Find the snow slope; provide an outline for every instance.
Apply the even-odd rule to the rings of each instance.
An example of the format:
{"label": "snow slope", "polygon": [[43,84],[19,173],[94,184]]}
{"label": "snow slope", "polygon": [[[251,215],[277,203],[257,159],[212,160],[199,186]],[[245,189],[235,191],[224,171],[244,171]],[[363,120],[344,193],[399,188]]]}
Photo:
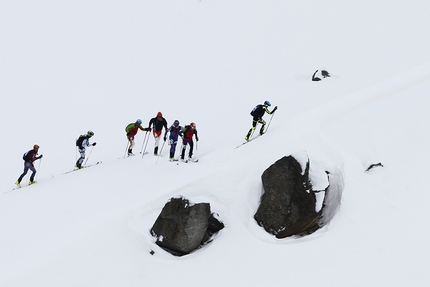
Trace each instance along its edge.
{"label": "snow slope", "polygon": [[[38,2],[5,0],[0,5],[0,33],[3,39],[0,56],[0,90],[3,102],[0,124],[2,157],[0,191],[0,286],[187,286],[222,286],[277,284],[297,286],[422,286],[430,280],[427,272],[429,252],[427,173],[430,119],[428,115],[430,84],[430,63],[428,34],[430,5],[425,1],[364,1],[349,3],[333,1],[151,1],[76,1],[69,3],[43,0]],[[333,174],[335,187],[342,191],[341,197],[330,199],[341,203],[331,222],[311,236],[278,240],[263,231],[253,219],[262,191],[260,177],[265,168],[284,155],[305,153],[310,157],[311,168],[328,170]],[[149,230],[167,200],[180,194],[195,202],[208,202],[226,226],[209,246],[181,258],[171,256],[153,243]],[[182,125],[196,122],[200,140],[196,152],[199,164],[169,163],[167,144],[159,161],[150,153],[144,157],[122,158],[126,145],[124,126],[140,117],[145,124],[161,110],[170,124],[177,118]],[[278,107],[267,134],[237,149],[251,125],[250,109],[267,99]],[[22,171],[21,156],[37,142],[44,157],[41,163],[36,162],[38,184],[12,192],[13,183]],[[94,130],[96,144],[87,163],[103,161],[100,165],[68,174],[76,159],[74,139],[88,130]],[[310,79],[315,69],[327,69],[333,76],[314,83]],[[139,132],[134,152],[141,150],[144,133]],[[365,171],[369,165],[380,162],[385,166]],[[153,151],[152,137],[147,149]]]}

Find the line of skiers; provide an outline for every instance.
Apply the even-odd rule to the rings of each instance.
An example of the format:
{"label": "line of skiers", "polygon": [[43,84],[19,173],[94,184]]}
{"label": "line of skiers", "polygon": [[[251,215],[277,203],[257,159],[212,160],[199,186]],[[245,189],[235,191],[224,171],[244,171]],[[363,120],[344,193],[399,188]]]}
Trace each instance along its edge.
{"label": "line of skiers", "polygon": [[[199,141],[196,126],[194,122],[182,127],[177,119],[168,129],[167,122],[160,111],[155,117],[150,119],[149,123],[147,128],[142,128],[142,119],[137,119],[136,122],[128,124],[125,129],[128,142],[128,156],[134,155],[132,151],[135,144],[134,138],[139,129],[148,132],[152,131],[155,140],[154,151],[154,155],[158,156],[159,143],[163,127],[165,130],[163,138],[165,143],[169,132],[169,139],[168,144],[170,145],[169,158],[170,161],[176,161],[174,157],[179,137],[182,139],[182,149],[180,157],[184,161],[187,146],[189,145],[188,159],[192,159],[194,147],[193,136],[195,135],[196,141]],[[252,125],[245,138],[247,142],[254,132],[258,123],[261,124],[259,135],[263,135],[265,131],[266,123],[262,118],[266,112],[272,115],[277,110],[277,106],[271,111],[267,108],[272,105],[268,100],[262,104],[258,104],[250,113],[253,118]],[[36,171],[33,162],[43,157],[43,155],[38,156],[39,145],[35,144],[32,150],[30,150],[23,155],[24,165],[24,170],[15,183],[19,187],[24,176],[27,174],[28,170],[32,171],[30,178],[29,184],[36,183],[35,179]],[[90,139],[95,133],[89,130],[86,134],[79,136],[76,143],[80,156],[75,165],[79,169],[83,168],[83,162],[85,158],[86,147],[95,146],[96,142],[90,143]]]}
{"label": "line of skiers", "polygon": [[152,131],[155,143],[154,146],[154,155],[158,157],[159,144],[163,128],[165,129],[163,139],[166,143],[168,132],[169,134],[169,146],[170,144],[169,161],[174,161],[175,160],[174,156],[179,137],[182,139],[182,143],[181,160],[184,160],[187,146],[189,145],[190,148],[188,154],[188,158],[192,158],[194,149],[193,136],[195,136],[197,142],[199,139],[195,123],[193,122],[182,127],[177,119],[168,129],[166,120],[163,116],[161,112],[158,112],[156,117],[150,119],[149,123],[147,128],[142,127],[142,120],[138,119],[133,123],[126,126],[126,135],[129,142],[127,155],[130,156],[134,155],[132,150],[135,144],[134,138],[139,129],[147,132]]}

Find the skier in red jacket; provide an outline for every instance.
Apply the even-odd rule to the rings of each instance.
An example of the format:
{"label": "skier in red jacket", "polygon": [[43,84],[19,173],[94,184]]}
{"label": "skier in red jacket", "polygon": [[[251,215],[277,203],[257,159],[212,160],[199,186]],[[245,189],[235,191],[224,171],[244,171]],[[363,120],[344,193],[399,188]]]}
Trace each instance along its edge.
{"label": "skier in red jacket", "polygon": [[193,154],[193,149],[194,145],[193,140],[193,135],[197,136],[196,137],[196,141],[199,141],[195,123],[193,122],[189,124],[191,125],[187,125],[181,130],[180,135],[183,140],[183,146],[181,156],[181,160],[184,160],[187,144],[191,145],[190,146],[190,149],[188,155],[189,159],[191,159]]}

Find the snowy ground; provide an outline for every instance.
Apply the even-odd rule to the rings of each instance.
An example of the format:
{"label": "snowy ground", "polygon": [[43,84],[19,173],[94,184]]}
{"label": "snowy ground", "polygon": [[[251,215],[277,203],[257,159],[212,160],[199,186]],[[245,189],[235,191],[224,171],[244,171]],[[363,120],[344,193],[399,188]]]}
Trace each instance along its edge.
{"label": "snowy ground", "polygon": [[[427,1],[300,1],[111,1],[76,1],[69,3],[54,1],[7,1],[0,2],[0,90],[3,106],[0,123],[2,157],[0,191],[0,286],[198,286],[256,286],[277,284],[296,286],[423,286],[429,281],[428,268],[429,248],[427,172],[430,159],[429,145],[430,43],[428,36],[430,5]],[[261,192],[261,173],[283,155],[308,154],[313,168],[323,168],[338,176],[335,183],[343,190],[340,207],[330,224],[308,237],[279,240],[267,234],[253,219]],[[149,231],[167,200],[180,194],[195,202],[208,202],[226,226],[209,246],[181,258],[174,257],[155,246]],[[145,124],[161,110],[170,124],[177,118],[182,125],[196,122],[200,140],[196,152],[199,164],[168,163],[168,148],[166,144],[159,160],[150,153],[144,157],[122,158],[126,147],[124,127],[140,117]],[[266,135],[237,149],[251,125],[250,109],[266,99],[279,106]],[[44,157],[41,163],[36,162],[38,184],[9,193],[22,170],[21,155],[37,142]],[[100,165],[68,174],[62,174],[72,169],[76,158],[74,139],[88,130],[94,131],[96,144],[87,163],[104,162]],[[333,76],[314,83],[310,79],[315,69],[327,69]],[[142,148],[144,132],[137,135],[136,153]],[[380,162],[384,165],[365,172],[368,166]],[[151,137],[147,148],[152,151],[154,141]]]}

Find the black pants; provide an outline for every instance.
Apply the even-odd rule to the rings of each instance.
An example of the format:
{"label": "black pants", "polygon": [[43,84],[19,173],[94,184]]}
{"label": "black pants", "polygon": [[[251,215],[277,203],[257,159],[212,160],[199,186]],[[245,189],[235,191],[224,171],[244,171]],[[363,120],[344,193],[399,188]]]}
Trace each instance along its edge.
{"label": "black pants", "polygon": [[249,131],[246,137],[248,139],[251,135],[254,130],[255,130],[257,123],[263,124],[262,125],[260,129],[260,134],[263,134],[266,123],[261,117],[254,117],[253,120],[252,124],[252,128]]}
{"label": "black pants", "polygon": [[181,159],[184,159],[185,155],[185,151],[188,143],[190,147],[188,155],[190,159],[191,157],[192,159],[193,151],[193,141],[192,139],[190,140],[184,140],[183,142],[183,146],[181,155]]}

